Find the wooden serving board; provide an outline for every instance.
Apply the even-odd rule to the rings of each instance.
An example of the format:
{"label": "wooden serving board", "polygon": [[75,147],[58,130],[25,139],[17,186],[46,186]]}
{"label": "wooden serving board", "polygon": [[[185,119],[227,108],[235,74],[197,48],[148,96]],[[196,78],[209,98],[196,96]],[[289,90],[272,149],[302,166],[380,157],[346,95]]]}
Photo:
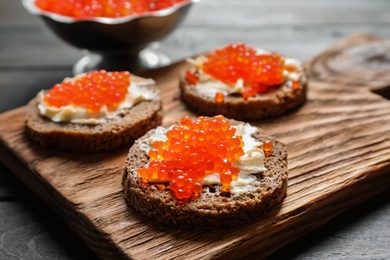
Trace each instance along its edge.
{"label": "wooden serving board", "polygon": [[[260,258],[268,255],[302,235],[316,228],[348,209],[390,187],[390,101],[370,92],[369,88],[331,82],[317,81],[314,74],[310,82],[307,102],[299,109],[283,117],[253,123],[287,144],[289,169],[289,179],[287,195],[280,207],[247,225],[211,232],[183,230],[168,227],[146,218],[127,207],[122,196],[121,182],[128,146],[116,152],[93,155],[82,155],[41,148],[30,140],[24,133],[24,107],[0,114],[0,158],[22,181],[55,210],[64,221],[77,232],[96,253],[100,258],[167,259],[202,259],[219,258],[230,259],[246,256]],[[168,67],[150,72],[146,75],[156,79],[161,89],[164,105],[164,123],[175,122],[184,115],[196,116],[185,109],[179,98],[177,73],[186,65],[183,61]],[[346,41],[352,43],[361,38],[355,36]]]}

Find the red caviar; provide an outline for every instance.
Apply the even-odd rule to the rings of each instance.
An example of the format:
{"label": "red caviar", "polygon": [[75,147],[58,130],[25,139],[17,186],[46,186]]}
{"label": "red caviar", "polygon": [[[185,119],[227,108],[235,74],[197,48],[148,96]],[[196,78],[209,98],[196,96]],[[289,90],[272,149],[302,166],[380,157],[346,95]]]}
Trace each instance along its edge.
{"label": "red caviar", "polygon": [[110,18],[141,14],[165,9],[182,2],[186,2],[189,0],[60,0],[62,1],[54,0],[36,0],[35,5],[42,10],[67,16],[77,18],[104,17],[110,17]]}
{"label": "red caviar", "polygon": [[225,95],[223,95],[225,94],[221,92],[217,92],[215,96],[215,102],[218,104],[220,104],[224,102]]}
{"label": "red caviar", "polygon": [[211,118],[201,117],[194,119],[184,116],[179,124],[167,131],[167,141],[156,141],[152,144],[152,148],[149,152],[150,161],[149,165],[138,170],[138,178],[145,182],[154,181],[169,182],[169,187],[174,194],[179,199],[188,199],[194,196],[198,196],[202,189],[202,180],[206,176],[213,173],[218,173],[222,184],[222,191],[229,191],[231,181],[237,179],[239,171],[238,167],[232,163],[238,159],[244,154],[241,136],[235,136],[235,128],[231,126],[223,116],[216,116]]}
{"label": "red caviar", "polygon": [[190,71],[186,71],[186,80],[191,84],[195,85],[199,83],[199,76],[196,74]]}
{"label": "red caviar", "polygon": [[273,142],[271,141],[265,141],[263,144],[263,148],[264,152],[267,157],[270,155],[273,148]]}
{"label": "red caviar", "polygon": [[296,91],[300,88],[300,82],[298,81],[292,81],[292,88],[295,92]]}
{"label": "red caviar", "polygon": [[284,80],[283,74],[284,66],[284,59],[280,54],[274,53],[257,53],[256,49],[243,43],[239,43],[237,44],[231,44],[223,48],[220,48],[211,53],[207,56],[207,60],[203,65],[202,69],[204,73],[211,75],[212,77],[225,83],[231,86],[235,85],[238,79],[242,79],[244,82],[244,89],[242,94],[244,98],[248,98],[257,94],[266,92],[270,87],[282,84]]}
{"label": "red caviar", "polygon": [[104,70],[87,73],[84,75],[71,81],[65,81],[60,84],[57,84],[44,96],[43,101],[47,104],[58,108],[69,105],[86,108],[89,112],[94,113],[99,112],[102,107],[106,106],[109,111],[115,111],[120,103],[125,99],[130,83],[130,73],[126,71],[120,72],[107,72]]}

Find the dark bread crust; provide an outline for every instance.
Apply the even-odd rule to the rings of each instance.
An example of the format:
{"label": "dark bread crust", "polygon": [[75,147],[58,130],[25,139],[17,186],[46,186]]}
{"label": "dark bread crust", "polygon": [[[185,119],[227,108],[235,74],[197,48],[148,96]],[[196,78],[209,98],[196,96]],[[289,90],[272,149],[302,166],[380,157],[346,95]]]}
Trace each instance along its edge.
{"label": "dark bread crust", "polygon": [[224,102],[217,104],[214,99],[200,94],[196,90],[194,86],[188,83],[183,72],[180,76],[180,90],[181,98],[188,108],[201,115],[212,116],[220,114],[232,119],[248,121],[251,120],[257,120],[282,115],[298,107],[304,103],[306,99],[307,87],[307,80],[301,83],[299,88],[295,90],[286,86],[277,87],[266,93],[245,99],[240,95],[231,95],[225,96]]}
{"label": "dark bread crust", "polygon": [[[161,100],[144,101],[127,110],[121,118],[111,119],[107,123],[95,125],[78,124],[70,123],[56,123],[45,117],[40,115],[38,108],[38,96],[28,103],[26,110],[26,132],[31,138],[42,146],[75,152],[84,153],[95,153],[109,151],[117,149],[122,146],[131,144],[135,140],[143,135],[149,130],[161,124],[162,120],[162,104]],[[158,91],[157,86],[148,86],[148,89],[153,89],[153,91]],[[135,77],[139,80],[141,78]]]}
{"label": "dark bread crust", "polygon": [[147,164],[149,160],[148,156],[141,148],[154,130],[149,131],[146,135],[136,141],[134,145],[130,148],[126,163],[126,169],[123,178],[124,196],[128,204],[139,212],[161,223],[176,227],[196,229],[218,229],[242,224],[251,220],[268,211],[280,203],[286,193],[287,185],[287,153],[284,144],[276,140],[272,137],[265,135],[263,131],[260,129],[253,137],[260,141],[272,140],[274,144],[274,148],[269,156],[265,158],[264,164],[267,169],[264,173],[259,173],[256,175],[257,179],[254,183],[256,189],[239,196],[222,196],[219,190],[219,186],[210,187],[204,186],[200,197],[191,200],[185,203],[180,203],[172,196],[167,184],[160,183],[156,184],[142,184],[137,177],[137,170]]}

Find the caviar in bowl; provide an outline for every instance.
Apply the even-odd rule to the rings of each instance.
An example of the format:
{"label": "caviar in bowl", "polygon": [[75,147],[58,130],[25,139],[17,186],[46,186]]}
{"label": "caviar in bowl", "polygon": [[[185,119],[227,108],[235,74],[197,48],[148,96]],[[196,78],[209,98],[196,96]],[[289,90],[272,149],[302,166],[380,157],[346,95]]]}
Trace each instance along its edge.
{"label": "caviar in bowl", "polygon": [[74,65],[73,69],[75,74],[99,69],[114,70],[129,70],[133,71],[137,70],[153,68],[169,64],[169,58],[158,50],[152,47],[157,42],[171,33],[184,19],[192,5],[201,0],[186,0],[163,9],[151,12],[146,12],[116,17],[104,17],[100,16],[92,17],[82,17],[66,16],[61,14],[43,10],[36,6],[36,0],[22,0],[23,5],[31,14],[40,16],[52,31],[60,38],[74,47],[84,50],[87,54]]}

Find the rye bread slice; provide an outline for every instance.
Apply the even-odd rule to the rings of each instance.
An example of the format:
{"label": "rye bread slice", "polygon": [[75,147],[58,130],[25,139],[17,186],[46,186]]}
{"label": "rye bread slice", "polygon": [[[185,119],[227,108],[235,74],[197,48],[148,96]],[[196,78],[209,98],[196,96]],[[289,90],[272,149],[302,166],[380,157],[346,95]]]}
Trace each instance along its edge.
{"label": "rye bread slice", "polygon": [[[143,167],[149,162],[149,158],[144,149],[148,144],[148,139],[153,133],[155,129],[149,131],[146,135],[137,140],[130,149],[125,163],[126,167],[123,179],[124,197],[130,207],[148,217],[156,220],[161,223],[176,227],[194,229],[219,229],[232,226],[236,226],[252,220],[280,204],[286,193],[288,172],[287,165],[287,153],[284,144],[267,135],[260,129],[252,136],[256,139],[263,142],[272,140],[274,146],[270,155],[265,158],[264,164],[267,170],[256,174],[257,180],[253,183],[254,189],[242,195],[223,195],[220,191],[220,186],[216,185],[210,186],[204,186],[200,196],[187,202],[183,203],[172,196],[168,184],[164,183],[144,184],[137,178],[137,170]],[[229,121],[233,124],[243,123],[236,121]]]}
{"label": "rye bread slice", "polygon": [[[220,114],[232,119],[248,121],[252,120],[256,120],[283,115],[299,107],[305,102],[308,82],[307,80],[302,81],[298,89],[294,89],[286,84],[278,86],[263,94],[259,94],[255,96],[245,99],[240,95],[226,95],[223,103],[216,103],[215,99],[198,93],[194,85],[191,84],[186,80],[185,73],[181,73],[179,86],[181,98],[188,108],[200,115],[212,116]],[[304,71],[306,79],[307,79],[306,71],[305,73]]]}
{"label": "rye bread slice", "polygon": [[[44,147],[53,148],[75,152],[84,153],[95,153],[115,150],[122,146],[131,144],[138,138],[145,134],[149,130],[161,124],[162,120],[162,104],[161,100],[142,101],[126,111],[121,117],[108,120],[108,123],[93,125],[69,123],[59,123],[51,121],[49,118],[41,115],[38,109],[38,97],[34,97],[28,104],[26,108],[26,132],[32,139]],[[156,86],[144,86],[158,93],[160,92]],[[140,82],[146,80],[132,75],[132,80]]]}

